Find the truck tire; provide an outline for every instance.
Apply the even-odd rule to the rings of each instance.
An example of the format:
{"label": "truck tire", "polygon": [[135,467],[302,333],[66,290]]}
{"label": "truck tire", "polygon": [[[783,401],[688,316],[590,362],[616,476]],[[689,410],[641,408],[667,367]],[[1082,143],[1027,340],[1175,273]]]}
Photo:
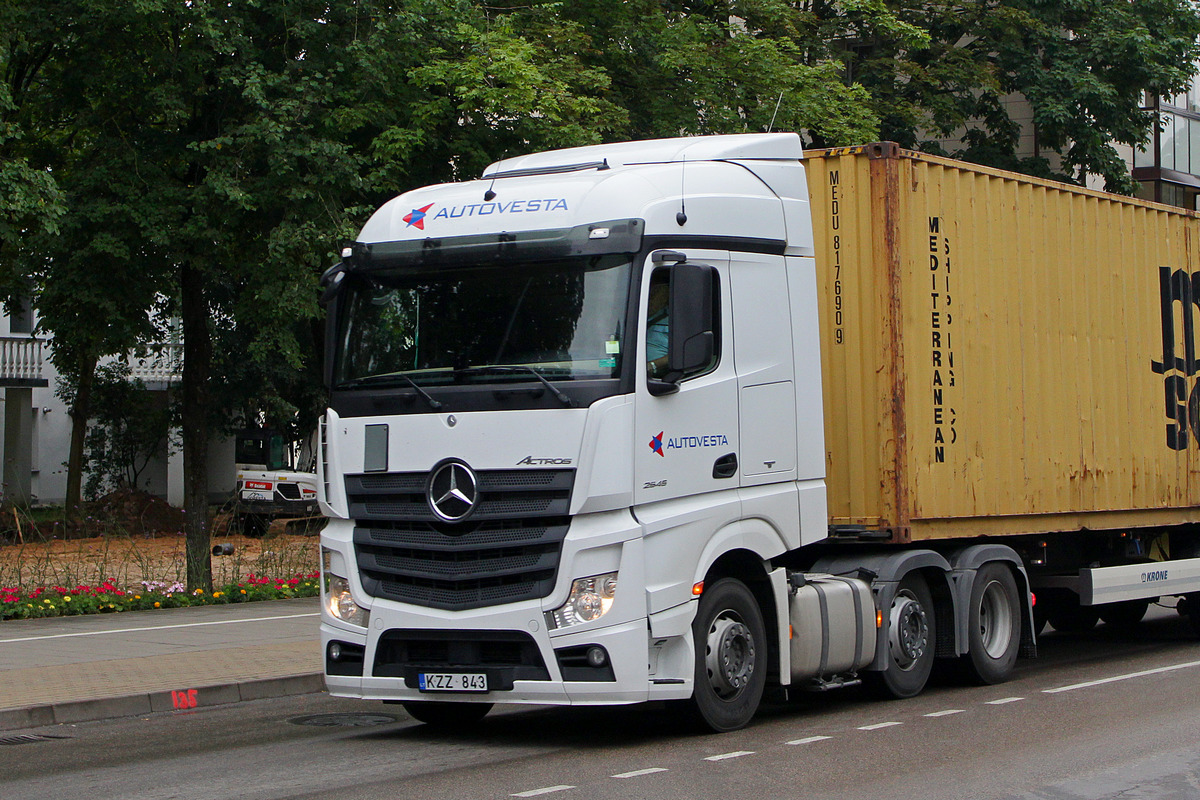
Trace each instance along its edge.
{"label": "truck tire", "polygon": [[1142,621],[1151,603],[1151,599],[1136,599],[1103,605],[1098,607],[1099,616],[1107,625],[1124,632],[1130,632]]}
{"label": "truck tire", "polygon": [[1200,593],[1191,593],[1185,596],[1186,600],[1185,608],[1193,633],[1200,639]]}
{"label": "truck tire", "polygon": [[767,637],[761,610],[754,596],[743,582],[726,577],[706,588],[701,596],[693,628],[696,649],[693,694],[689,708],[694,722],[714,732],[725,732],[740,729],[749,723],[757,710],[764,690],[768,665]]}
{"label": "truck tire", "polygon": [[935,659],[936,625],[932,596],[924,578],[919,572],[913,571],[904,576],[900,582],[889,609],[885,609],[888,619],[888,663],[884,671],[868,672],[863,676],[877,695],[887,698],[903,699],[919,694],[927,683]]}
{"label": "truck tire", "polygon": [[1099,620],[1099,610],[1093,606],[1082,606],[1077,596],[1072,592],[1061,592],[1047,597],[1048,602],[1046,612],[1047,619],[1052,627],[1059,632],[1068,633],[1085,633],[1093,629]]}
{"label": "truck tire", "polygon": [[1003,563],[987,563],[977,571],[970,596],[968,627],[968,653],[965,658],[971,674],[979,683],[986,685],[1002,683],[1010,677],[1018,654],[1020,642],[1022,610],[1017,585],[1011,571]]}
{"label": "truck tire", "polygon": [[445,702],[427,701],[403,701],[402,705],[407,713],[418,721],[435,728],[451,731],[456,731],[482,720],[492,708],[493,704],[487,703]]}

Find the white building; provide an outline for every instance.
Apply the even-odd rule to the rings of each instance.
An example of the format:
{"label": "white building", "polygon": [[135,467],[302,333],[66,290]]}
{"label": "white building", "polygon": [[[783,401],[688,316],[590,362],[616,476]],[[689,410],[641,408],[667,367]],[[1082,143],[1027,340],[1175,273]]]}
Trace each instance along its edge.
{"label": "white building", "polygon": [[[55,395],[59,376],[49,358],[49,340],[33,335],[35,316],[26,308],[22,314],[0,316],[0,402],[4,410],[4,423],[0,446],[0,461],[4,466],[0,494],[5,503],[21,506],[36,505],[61,505],[65,502],[71,423],[66,405]],[[146,468],[139,488],[166,500],[174,506],[183,506],[183,466],[178,431],[172,431],[170,441]],[[166,392],[179,385],[182,362],[182,344],[170,343],[155,347],[149,357],[128,356],[133,376],[144,381],[148,391]],[[210,499],[218,502],[233,493],[235,477],[232,439],[219,439],[209,443],[209,465]]]}

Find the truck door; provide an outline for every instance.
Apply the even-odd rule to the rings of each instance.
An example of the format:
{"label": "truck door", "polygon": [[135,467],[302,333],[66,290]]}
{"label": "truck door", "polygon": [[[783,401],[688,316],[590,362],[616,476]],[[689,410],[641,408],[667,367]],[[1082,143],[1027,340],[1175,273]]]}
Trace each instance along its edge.
{"label": "truck door", "polygon": [[735,321],[737,346],[733,353],[738,376],[741,444],[740,462],[740,481],[743,487],[796,480],[797,461],[796,388],[794,382],[793,334],[789,290],[784,258],[778,255],[739,253],[732,256],[729,271],[731,282],[731,304]]}
{"label": "truck door", "polygon": [[704,250],[678,250],[690,262],[714,267],[714,357],[708,366],[678,379],[678,391],[656,396],[650,392],[649,382],[665,371],[664,346],[670,318],[664,319],[662,302],[671,274],[671,264],[647,259],[641,281],[639,346],[639,360],[645,367],[638,370],[637,385],[636,436],[640,438],[634,449],[635,505],[691,495],[737,489],[739,482],[738,388],[733,355],[732,324],[727,252]]}

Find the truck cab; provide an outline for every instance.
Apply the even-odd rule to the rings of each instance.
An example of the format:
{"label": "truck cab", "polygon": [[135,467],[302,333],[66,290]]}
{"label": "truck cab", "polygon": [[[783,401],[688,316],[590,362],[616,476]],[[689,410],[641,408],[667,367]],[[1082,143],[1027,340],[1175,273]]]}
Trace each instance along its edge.
{"label": "truck cab", "polygon": [[[669,700],[710,730],[733,730],[749,722],[768,684],[822,689],[857,683],[868,672],[893,696],[910,696],[923,688],[935,656],[968,653],[969,604],[1004,620],[977,649],[984,679],[1003,680],[1013,666],[1028,610],[1027,586],[1015,552],[999,546],[944,555],[920,549],[844,561],[819,546],[829,538],[817,274],[803,150],[795,134],[756,134],[613,144],[530,155],[495,163],[476,181],[416,189],[383,205],[324,277],[330,401],[319,438],[323,607],[321,627],[327,685],[332,694],[402,703],[419,720],[452,726],[478,720],[495,703],[606,704]],[[984,558],[1005,563],[981,589],[971,581]]]}

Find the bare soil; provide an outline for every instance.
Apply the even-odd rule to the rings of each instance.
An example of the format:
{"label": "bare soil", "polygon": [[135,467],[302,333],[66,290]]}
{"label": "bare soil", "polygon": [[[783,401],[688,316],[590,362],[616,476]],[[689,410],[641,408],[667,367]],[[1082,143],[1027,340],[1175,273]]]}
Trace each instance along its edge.
{"label": "bare soil", "polygon": [[[73,525],[39,523],[11,510],[4,512],[0,526],[0,586],[24,588],[94,586],[110,580],[119,588],[139,588],[143,581],[171,584],[186,581],[186,559],[182,512],[146,494],[124,490],[89,505],[85,519]],[[215,586],[242,581],[249,575],[290,578],[297,574],[309,574],[317,569],[318,539],[313,525],[302,532],[279,533],[280,524],[262,538],[250,538],[236,533],[229,515],[216,515],[209,547],[227,544],[233,547],[232,555],[211,556]]]}

